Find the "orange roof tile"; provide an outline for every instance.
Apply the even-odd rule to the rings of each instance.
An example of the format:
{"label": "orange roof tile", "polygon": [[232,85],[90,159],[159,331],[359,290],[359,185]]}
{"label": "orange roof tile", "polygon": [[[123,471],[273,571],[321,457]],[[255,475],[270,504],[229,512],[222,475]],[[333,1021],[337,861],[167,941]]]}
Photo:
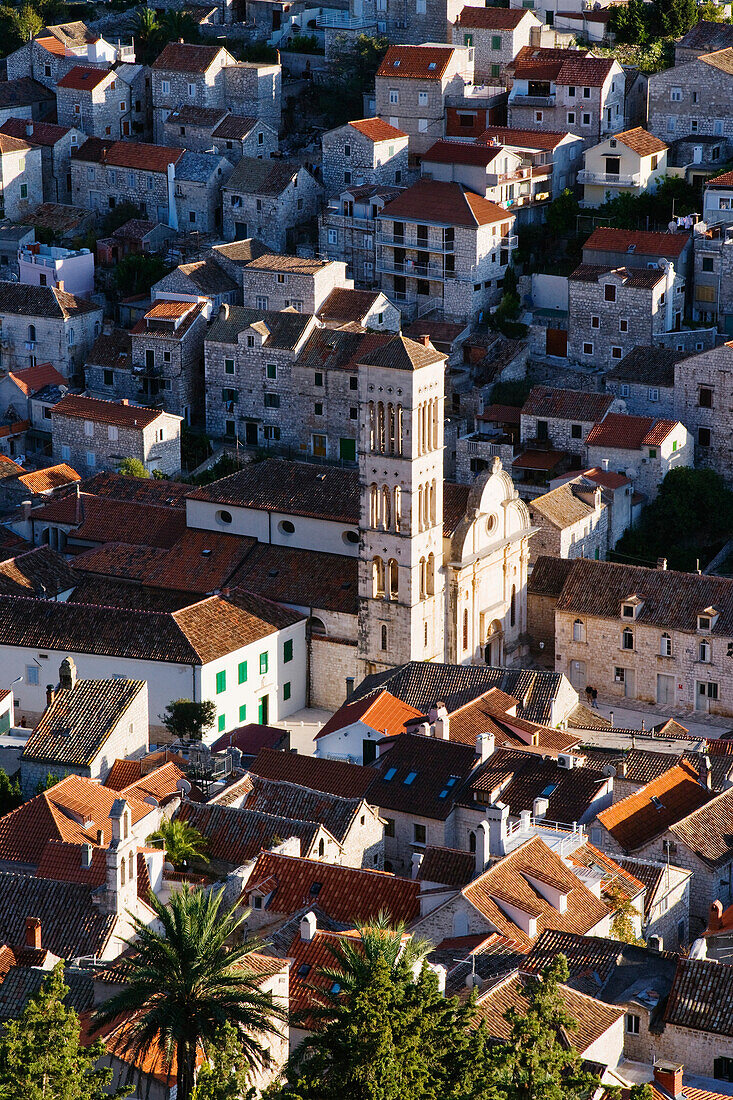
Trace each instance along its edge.
{"label": "orange roof tile", "polygon": [[8,376],[27,397],[48,385],[67,385],[67,379],[50,363],[41,363],[22,369],[8,372]]}
{"label": "orange roof tile", "polygon": [[404,731],[405,724],[409,719],[421,716],[421,712],[384,690],[375,698],[369,696],[343,705],[322,728],[316,736],[318,740],[357,721],[386,736],[395,736]]}
{"label": "orange roof tile", "polygon": [[165,300],[158,300],[145,315],[145,319],[157,319],[174,320],[184,317],[195,307],[197,303],[185,301]]}
{"label": "orange roof tile", "polygon": [[651,417],[636,416],[620,413],[609,413],[602,422],[595,424],[588,434],[586,444],[620,449],[637,450],[644,446],[658,446],[669,436],[679,422],[669,419],[655,419]]}
{"label": "orange roof tile", "polygon": [[369,119],[353,120],[348,124],[374,143],[392,140],[409,136],[407,134],[378,117],[368,118]]}
{"label": "orange roof tile", "polygon": [[113,764],[111,769],[104,782],[104,786],[117,791],[122,790],[141,778],[141,761],[138,759],[117,759]]}
{"label": "orange roof tile", "polygon": [[697,772],[684,761],[671,768],[645,786],[600,813],[597,819],[625,851],[632,851],[649,842],[712,799],[712,792],[700,784]]}
{"label": "orange roof tile", "polygon": [[134,428],[142,430],[161,416],[160,410],[73,394],[69,394],[54,406],[53,415],[65,416],[116,425],[129,429]]}
{"label": "orange roof tile", "polygon": [[171,798],[181,794],[180,782],[185,776],[185,772],[176,764],[172,762],[167,762],[160,767],[136,779],[128,786],[120,790],[120,797],[138,800],[145,802],[154,799],[158,804],[163,804]]}
{"label": "orange roof tile", "polygon": [[262,851],[243,892],[243,900],[265,883],[264,892],[273,894],[266,907],[273,914],[292,914],[311,902],[334,920],[344,923],[354,923],[375,918],[382,911],[388,912],[392,921],[412,922],[419,914],[419,883],[383,872],[359,869]]}
{"label": "orange roof tile", "polygon": [[109,76],[113,75],[111,70],[95,66],[80,66],[73,68],[58,81],[57,88],[91,92]]}
{"label": "orange roof tile", "polygon": [[507,222],[507,232],[513,216],[509,211],[495,203],[469,191],[465,191],[458,183],[425,179],[421,179],[384,206],[381,213],[383,218],[413,219],[431,222],[442,225],[455,225],[473,228],[502,221]]}
{"label": "orange roof tile", "polygon": [[641,127],[637,127],[613,135],[614,139],[620,142],[641,156],[646,156],[665,151],[668,147],[664,142]]}
{"label": "orange roof tile", "polygon": [[732,171],[721,174],[720,176],[711,178],[706,181],[706,187],[722,186],[727,187],[733,186],[733,171]]}
{"label": "orange roof tile", "polygon": [[67,464],[64,463],[23,474],[18,479],[31,493],[39,494],[48,492],[65,485],[82,480],[80,475]]}
{"label": "orange roof tile", "polygon": [[584,243],[583,249],[606,252],[627,252],[633,247],[634,254],[639,254],[662,257],[679,256],[691,240],[691,234],[687,232],[675,232],[633,231],[607,227],[598,227]]}
{"label": "orange roof tile", "polygon": [[453,55],[454,47],[449,45],[429,44],[431,45],[394,45],[389,47],[377,72],[377,77],[429,79],[441,80]]}

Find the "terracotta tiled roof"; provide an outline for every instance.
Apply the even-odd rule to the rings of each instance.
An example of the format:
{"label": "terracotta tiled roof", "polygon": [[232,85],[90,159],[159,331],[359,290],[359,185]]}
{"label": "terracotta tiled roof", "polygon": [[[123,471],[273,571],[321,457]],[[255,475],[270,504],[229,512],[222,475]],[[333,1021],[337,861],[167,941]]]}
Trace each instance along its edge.
{"label": "terracotta tiled roof", "polygon": [[239,586],[276,602],[356,615],[358,610],[358,558],[262,543],[255,543],[241,565],[229,580],[231,587]]}
{"label": "terracotta tiled roof", "polygon": [[64,462],[53,466],[22,474],[18,479],[31,494],[40,494],[49,492],[61,487],[81,480],[80,475]]}
{"label": "terracotta tiled roof", "polygon": [[637,255],[646,255],[658,257],[678,257],[690,242],[692,235],[688,232],[674,232],[633,231],[599,226],[583,244],[583,250],[624,253],[632,251]]}
{"label": "terracotta tiled roof", "polygon": [[604,58],[571,56],[565,59],[556,78],[556,83],[562,85],[585,85],[602,87],[608,77],[615,62],[614,58]]}
{"label": "terracotta tiled roof", "polygon": [[145,681],[121,679],[103,680],[91,680],[79,679],[72,689],[60,688],[40,719],[23,750],[22,757],[23,761],[38,761],[56,764],[81,765],[91,764],[103,748],[111,734],[145,686]]}
{"label": "terracotta tiled roof", "polygon": [[[624,1016],[624,1010],[604,1003],[560,983],[557,989],[565,1009],[577,1026],[563,1033],[563,1037],[581,1054],[596,1042]],[[526,978],[516,972],[491,988],[487,993],[480,995],[477,1004],[477,1013],[479,1020],[486,1024],[490,1035],[503,1040],[511,1039],[511,1025],[506,1018],[506,1014],[511,1007],[522,1013],[529,1006],[529,991]]]}
{"label": "terracotta tiled roof", "polygon": [[403,733],[391,740],[388,751],[382,753],[374,769],[376,773],[368,793],[368,801],[381,808],[444,821],[452,811],[459,791],[475,766],[475,747],[435,738]]}
{"label": "terracotta tiled roof", "polygon": [[362,798],[344,798],[330,793],[314,791],[301,785],[288,782],[266,779],[251,773],[252,789],[247,797],[246,808],[282,818],[321,823],[339,843],[343,843],[363,805]]}
{"label": "terracotta tiled roof", "polygon": [[[547,493],[532,499],[530,507],[530,519],[534,519],[533,513],[538,513],[557,528],[563,529],[581,521],[595,514],[594,490],[595,486],[586,486],[575,481],[563,483]],[[600,506],[602,510],[606,506],[601,503]]]}
{"label": "terracotta tiled roof", "polygon": [[499,126],[490,126],[477,140],[482,143],[497,137],[502,146],[532,149],[553,150],[564,139],[569,136],[568,132],[545,130],[541,128],[530,130]]}
{"label": "terracotta tiled roof", "polygon": [[181,795],[181,781],[185,776],[185,769],[172,759],[164,762],[159,766],[143,773],[120,791],[122,797],[147,802],[153,801],[163,806],[172,798]]}
{"label": "terracotta tiled roof", "polygon": [[521,415],[552,419],[557,418],[585,422],[600,422],[606,415],[614,399],[612,395],[578,390],[554,388],[539,385],[533,387],[521,410]]}
{"label": "terracotta tiled roof", "polygon": [[642,345],[634,348],[614,367],[604,375],[604,381],[614,380],[656,385],[661,387],[672,388],[674,384],[674,365],[685,355],[670,348]]}
{"label": "terracotta tiled roof", "polygon": [[682,48],[708,51],[712,48],[726,48],[733,45],[733,30],[729,24],[722,24],[700,20],[680,39],[676,41],[676,46]]}
{"label": "terracotta tiled roof", "polygon": [[443,531],[444,537],[451,538],[456,531],[459,525],[466,517],[471,486],[461,485],[446,481],[443,487],[444,491],[443,504]]}
{"label": "terracotta tiled roof", "polygon": [[237,868],[257,856],[263,850],[271,849],[280,840],[295,836],[299,839],[302,852],[309,854],[322,824],[312,820],[297,820],[286,816],[257,811],[249,807],[237,808],[219,804],[199,804],[183,801],[175,814],[175,820],[180,820],[197,829],[205,838],[208,858]]}
{"label": "terracotta tiled roof", "polygon": [[245,898],[260,884],[267,883],[272,896],[265,908],[272,913],[291,914],[313,901],[331,918],[343,923],[365,922],[377,917],[380,912],[388,913],[392,921],[412,922],[419,913],[419,883],[382,872],[365,870],[264,852],[259,857],[242,894]]}
{"label": "terracotta tiled roof", "polygon": [[181,537],[186,529],[185,513],[178,509],[150,504],[95,496],[82,492],[78,498],[75,493],[55,497],[32,510],[32,519],[45,522],[66,524],[76,529],[74,533],[80,541],[88,543],[105,543],[115,541],[123,530],[127,536],[139,539],[141,544],[169,548]]}
{"label": "terracotta tiled roof", "polygon": [[39,546],[0,563],[0,594],[5,595],[38,596],[56,597],[59,593],[73,589],[78,580],[76,573],[63,557],[47,546]]}
{"label": "terracotta tiled roof", "polygon": [[642,786],[658,778],[680,761],[679,755],[673,753],[640,748],[622,749],[607,749],[594,746],[585,746],[581,750],[589,765],[599,771],[609,765],[614,767],[617,776],[627,782]]}
{"label": "terracotta tiled roof", "polygon": [[699,60],[710,66],[715,68],[729,75],[733,75],[733,48],[728,48],[718,50],[708,54],[699,56]]}
{"label": "terracotta tiled roof", "polygon": [[215,46],[197,45],[175,42],[177,43],[168,43],[153,64],[152,69],[185,72],[206,72],[219,54],[223,47]]}
{"label": "terracotta tiled roof", "polygon": [[673,431],[680,422],[668,419],[655,420],[651,417],[635,416],[619,413],[609,413],[602,423],[594,425],[586,439],[586,445],[633,450],[637,450],[644,446],[659,446]]}
{"label": "terracotta tiled roof", "polygon": [[92,91],[103,82],[108,76],[113,75],[111,70],[95,66],[84,66],[80,65],[74,67],[57,82],[57,88],[67,89],[77,91]]}
{"label": "terracotta tiled roof", "polygon": [[[502,146],[497,145],[471,143],[455,140],[441,139],[433,144],[422,157],[422,163],[463,164],[481,167],[486,167],[500,154]],[[473,9],[482,12],[489,9]],[[497,9],[509,12],[511,9]]]}
{"label": "terracotta tiled roof", "polygon": [[645,891],[643,916],[645,921],[650,919],[651,910],[657,902],[656,892],[665,873],[665,864],[652,862],[647,860],[636,860],[627,858],[619,860],[620,866],[644,885]]}
{"label": "terracotta tiled roof", "polygon": [[387,691],[382,691],[375,697],[370,696],[351,702],[347,702],[329,719],[316,736],[316,740],[342,729],[355,722],[359,721],[385,736],[396,736],[404,731],[405,724],[409,719],[421,716],[421,712],[393,696]]}
{"label": "terracotta tiled roof", "polygon": [[552,754],[573,749],[578,743],[578,737],[558,729],[527,721],[513,714],[507,714],[507,710],[518,707],[518,702],[500,690],[492,688],[488,693],[452,713],[449,725],[450,739],[461,743],[475,745],[479,733],[490,732],[494,734],[496,747],[523,749],[525,746],[535,748],[539,751]]}
{"label": "terracotta tiled roof", "polygon": [[101,314],[101,307],[95,303],[73,295],[54,287],[44,287],[18,283],[2,282],[0,286],[0,313],[7,313],[24,316],[68,320],[81,314],[97,311]]}
{"label": "terracotta tiled roof", "polygon": [[637,127],[613,135],[614,139],[620,142],[642,157],[665,151],[668,147],[664,142],[641,127]]}
{"label": "terracotta tiled roof", "polygon": [[[84,845],[55,840],[49,840],[44,849],[36,874],[38,878],[96,886],[100,886],[106,883],[106,850],[101,847],[93,847],[89,867],[84,866],[82,857]],[[136,857],[138,877],[138,896],[146,901],[150,888],[150,882],[143,853],[138,852]]]}
{"label": "terracotta tiled roof", "polygon": [[429,342],[426,344],[410,339],[399,333],[363,354],[359,354],[358,359],[359,364],[384,367],[396,370],[412,371],[444,361],[446,357],[442,352],[438,352]]}
{"label": "terracotta tiled roof", "polygon": [[143,479],[110,472],[101,472],[83,481],[83,489],[87,493],[106,498],[175,508],[185,511],[185,501],[191,490],[190,484],[164,479]]}
{"label": "terracotta tiled roof", "polygon": [[117,791],[119,791],[131,784],[141,777],[141,761],[137,759],[116,759],[104,783],[105,786]]}
{"label": "terracotta tiled roof", "polygon": [[153,409],[78,395],[68,394],[53,407],[53,414],[120,426],[128,430],[134,428],[141,430],[151,424],[161,416],[161,411]]}
{"label": "terracotta tiled roof", "polygon": [[15,371],[9,371],[8,376],[27,397],[48,385],[66,385],[67,379],[50,363],[41,363]]}
{"label": "terracotta tiled roof", "polygon": [[[501,905],[501,899],[511,899],[512,905],[536,918],[538,936],[546,929],[586,934],[607,916],[607,908],[539,837],[534,837],[513,851],[468,885],[462,891],[463,896],[504,935],[527,947],[531,944],[532,938],[515,923]],[[531,884],[528,876],[538,876],[540,882],[549,874],[560,889],[567,892],[567,909],[563,914],[551,905]]]}
{"label": "terracotta tiled roof", "polygon": [[[32,145],[52,146],[70,132],[70,128],[47,122],[40,122],[17,118],[10,118],[0,128],[2,132],[11,136],[24,139]],[[27,133],[30,127],[31,133]]]}
{"label": "terracotta tiled roof", "polygon": [[187,591],[204,594],[223,588],[233,575],[255,543],[253,539],[216,532],[187,528],[164,556],[156,556],[150,563],[142,579],[144,583],[178,591]]}
{"label": "terracotta tiled roof", "polygon": [[0,455],[0,479],[8,477],[15,477],[24,473],[24,468],[5,455]]}
{"label": "terracotta tiled roof", "polygon": [[465,6],[458,16],[457,25],[492,30],[512,30],[516,28],[527,13],[527,9],[515,9],[496,7],[477,7]]}
{"label": "terracotta tiled roof", "polygon": [[30,77],[20,77],[12,80],[0,82],[0,107],[4,109],[26,106],[36,103],[55,100],[55,93]]}
{"label": "terracotta tiled roof", "polygon": [[408,137],[406,133],[377,117],[358,120],[352,120],[348,124],[374,143]]}
{"label": "terracotta tiled roof", "polygon": [[223,191],[244,194],[258,194],[279,195],[288,188],[303,166],[294,161],[262,160],[248,156],[240,159],[231,175],[223,186]]}
{"label": "terracotta tiled roof", "polygon": [[0,926],[7,941],[14,943],[24,943],[26,916],[33,915],[41,920],[43,945],[51,952],[67,960],[81,956],[102,955],[117,919],[114,914],[106,913],[94,901],[89,887],[81,884],[43,879],[31,875],[12,872],[0,872]]}
{"label": "terracotta tiled roof", "polygon": [[343,798],[365,798],[375,773],[372,768],[336,760],[315,757],[263,748],[250,767],[251,774],[265,778],[295,783],[312,790],[330,793]]}
{"label": "terracotta tiled roof", "polygon": [[624,851],[632,852],[653,840],[711,799],[711,793],[699,783],[697,773],[684,762],[672,767],[650,783],[598,814],[598,819]]}
{"label": "terracotta tiled roof", "polygon": [[210,747],[213,752],[222,752],[232,746],[237,748],[246,756],[254,759],[262,748],[280,749],[286,744],[289,737],[289,732],[281,728],[254,723],[247,723],[224,734],[215,741]]}
{"label": "terracotta tiled roof", "polygon": [[733,857],[733,788],[723,792],[699,808],[692,810],[689,815],[671,826],[671,833],[701,860],[712,867],[730,862]]}
{"label": "terracotta tiled roof", "polygon": [[719,187],[717,186],[728,187],[733,186],[733,172],[727,172],[706,181],[706,187]]}
{"label": "terracotta tiled roof", "polygon": [[429,44],[431,45],[395,45],[389,47],[377,72],[377,77],[428,79],[441,80],[453,56],[454,48],[448,45]]}
{"label": "terracotta tiled roof", "polygon": [[512,213],[495,203],[462,188],[458,183],[421,179],[384,206],[380,218],[414,220],[448,226],[458,226],[471,228],[505,221],[509,227],[513,217]]}
{"label": "terracotta tiled roof", "polygon": [[168,165],[177,163],[184,154],[184,149],[172,148],[151,144],[126,141],[114,142],[105,142],[90,137],[78,150],[72,152],[72,158],[84,161],[103,163],[108,166],[142,170],[149,172],[167,173]]}
{"label": "terracotta tiled roof", "polygon": [[601,895],[611,912],[615,913],[619,907],[619,891],[624,899],[635,901],[645,889],[645,882],[638,878],[619,861],[614,860],[591,844],[586,842],[573,850],[568,857],[568,862],[571,867],[591,869],[600,872],[603,877],[601,883]]}
{"label": "terracotta tiled roof", "polygon": [[380,291],[375,291],[341,288],[334,288],[318,309],[318,316],[322,321],[361,322],[376,303],[380,295]]}
{"label": "terracotta tiled roof", "polygon": [[309,1015],[316,1004],[323,1004],[322,993],[331,988],[332,980],[324,977],[320,970],[339,966],[334,951],[345,938],[354,939],[349,933],[326,931],[319,929],[310,941],[304,941],[297,933],[287,951],[287,957],[293,960],[290,970],[290,1012],[300,1027],[312,1030],[318,1026],[318,1020]]}
{"label": "terracotta tiled roof", "polygon": [[706,959],[680,959],[665,1011],[664,1018],[666,1024],[702,1031],[712,1035],[733,1036],[733,966],[722,964]]}
{"label": "terracotta tiled roof", "polygon": [[419,882],[433,882],[457,888],[464,887],[475,875],[475,857],[469,852],[450,848],[428,845],[425,850],[416,878]]}

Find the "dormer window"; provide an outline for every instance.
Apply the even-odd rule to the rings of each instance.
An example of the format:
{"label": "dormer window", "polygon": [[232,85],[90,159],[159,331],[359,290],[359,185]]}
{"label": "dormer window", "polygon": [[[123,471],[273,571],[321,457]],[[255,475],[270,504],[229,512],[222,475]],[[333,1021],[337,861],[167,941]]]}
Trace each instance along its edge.
{"label": "dormer window", "polygon": [[697,615],[698,632],[705,633],[711,631],[714,627],[718,617],[718,613],[716,609],[712,607],[708,607],[702,612]]}
{"label": "dormer window", "polygon": [[636,605],[632,604],[623,604],[622,609],[622,617],[625,618],[631,619],[635,618]]}

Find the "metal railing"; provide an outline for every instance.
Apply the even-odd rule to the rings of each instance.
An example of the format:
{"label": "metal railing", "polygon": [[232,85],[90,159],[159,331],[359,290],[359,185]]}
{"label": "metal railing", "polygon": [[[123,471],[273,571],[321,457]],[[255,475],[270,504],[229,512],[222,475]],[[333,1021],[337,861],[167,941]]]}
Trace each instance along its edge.
{"label": "metal railing", "polygon": [[624,174],[601,172],[588,169],[584,169],[578,172],[578,182],[581,183],[623,186],[641,186],[641,176],[639,173],[626,175]]}
{"label": "metal railing", "polygon": [[509,96],[509,104],[516,106],[539,107],[555,107],[556,97],[554,93],[547,95],[535,95],[521,94],[517,93]]}
{"label": "metal railing", "polygon": [[384,230],[380,230],[378,237],[378,242],[391,246],[423,251],[438,252],[442,253],[455,251],[455,240],[436,240],[435,237],[424,239],[411,234],[397,235],[391,234]]}
{"label": "metal railing", "polygon": [[409,260],[403,261],[392,261],[381,258],[377,260],[377,271],[386,274],[395,274],[415,278],[444,280],[444,278],[451,279],[455,278],[455,272],[447,272],[442,265],[434,263],[422,264]]}

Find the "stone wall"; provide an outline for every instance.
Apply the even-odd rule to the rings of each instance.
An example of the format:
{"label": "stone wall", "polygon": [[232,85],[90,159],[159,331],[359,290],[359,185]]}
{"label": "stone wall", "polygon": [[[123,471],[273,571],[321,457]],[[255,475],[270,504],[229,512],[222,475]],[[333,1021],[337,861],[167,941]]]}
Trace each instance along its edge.
{"label": "stone wall", "polygon": [[[665,288],[663,279],[652,289],[625,285],[620,277],[608,273],[594,282],[577,279],[569,279],[568,359],[586,366],[611,367],[636,346],[654,343],[656,334],[666,331],[666,308],[662,301]],[[675,314],[684,311],[683,279],[675,273]],[[605,300],[606,284],[615,285],[616,300],[612,301]]]}
{"label": "stone wall", "polygon": [[0,155],[0,172],[2,179],[2,191],[0,199],[4,216],[12,221],[22,223],[23,217],[44,201],[43,184],[42,156],[40,147],[32,146],[21,152],[7,152]]}
{"label": "stone wall", "polygon": [[729,108],[733,95],[733,75],[699,60],[683,66],[666,69],[650,76],[648,84],[648,130],[669,144],[677,138],[693,134],[722,137],[726,145],[723,160],[733,144],[733,116]]}
{"label": "stone wall", "polygon": [[[16,370],[30,366],[35,361],[49,362],[66,378],[71,378],[78,372],[82,371],[85,358],[101,328],[102,307],[75,315],[71,320],[46,317],[36,317],[10,313],[0,308],[3,342],[9,346],[1,350],[0,363],[4,370]],[[35,346],[27,348],[27,342],[32,342]]]}
{"label": "stone wall", "polygon": [[[122,459],[128,457],[138,459],[149,469],[151,452],[156,455],[154,466],[170,476],[180,471],[180,427],[178,421],[165,417],[146,428],[128,428],[59,414],[55,409],[52,413],[52,452],[55,461],[69,463],[76,471],[92,474],[101,470],[117,470]],[[164,437],[153,439],[154,432],[162,432]],[[86,429],[87,423],[93,426],[90,434]]]}
{"label": "stone wall", "polygon": [[343,855],[341,861],[343,865],[373,870],[384,870],[384,830],[378,811],[364,802],[343,840]]}
{"label": "stone wall", "polygon": [[348,678],[358,682],[358,669],[356,640],[345,640],[339,637],[332,637],[321,635],[312,635],[310,643],[310,706],[336,711],[343,704],[346,694],[346,682]]}
{"label": "stone wall", "polygon": [[159,332],[149,333],[144,330],[132,336],[132,365],[146,367],[148,363],[148,352],[152,352],[154,362],[153,377],[158,385],[158,391],[162,396],[162,406],[165,411],[184,418],[187,422],[200,421],[204,414],[202,384],[204,353],[204,341],[207,325],[204,313],[200,313],[182,337],[168,337]]}
{"label": "stone wall", "polygon": [[122,168],[114,168],[76,157],[71,161],[72,191],[73,204],[88,209],[101,216],[105,216],[115,206],[128,203],[136,205],[142,210],[143,216],[169,225],[168,180],[166,173]]}
{"label": "stone wall", "polygon": [[[350,186],[375,185],[403,186],[408,176],[408,138],[397,138],[393,141],[375,143],[352,126],[344,125],[328,132],[322,136],[322,173],[326,198],[338,194]],[[347,156],[346,147],[350,150]]]}
{"label": "stone wall", "polygon": [[301,168],[294,179],[278,195],[246,193],[225,187],[223,191],[223,235],[229,241],[255,236],[276,252],[285,252],[290,242],[290,236],[296,227],[317,215],[322,195],[322,188],[310,173]]}
{"label": "stone wall", "polygon": [[[684,421],[696,444],[695,453],[696,465],[713,469],[733,484],[733,455],[730,444],[733,422],[731,411],[733,407],[733,352],[729,346],[722,346],[684,360],[675,366],[675,415]],[[711,408],[701,405],[701,394],[710,391]]]}

